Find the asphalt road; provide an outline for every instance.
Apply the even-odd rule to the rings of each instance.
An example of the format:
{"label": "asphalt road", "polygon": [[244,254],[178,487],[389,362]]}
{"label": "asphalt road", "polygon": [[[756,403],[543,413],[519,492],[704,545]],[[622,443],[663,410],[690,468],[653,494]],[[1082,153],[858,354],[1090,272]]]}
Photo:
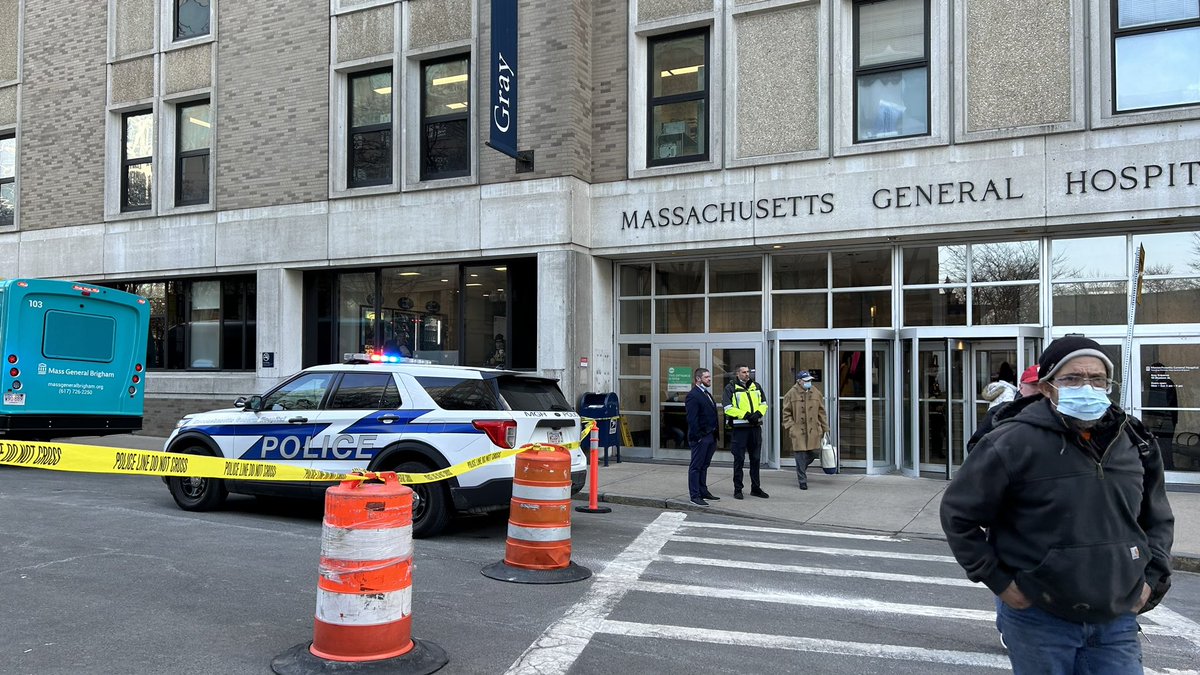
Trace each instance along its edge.
{"label": "asphalt road", "polygon": [[[445,537],[417,541],[413,602],[414,636],[440,645],[451,658],[443,673],[492,674],[731,673],[923,673],[1004,672],[1007,662],[990,622],[990,593],[963,581],[943,542],[779,527],[774,523],[619,506],[610,514],[574,514],[574,560],[598,573],[587,581],[561,585],[512,585],[483,577],[479,569],[504,557],[504,517],[460,518]],[[311,638],[321,527],[319,502],[262,501],[234,496],[222,511],[200,514],[179,511],[159,479],[81,475],[0,467],[0,672],[19,675],[126,673],[269,673],[272,658]],[[1200,576],[1180,574],[1164,609],[1142,620],[1151,643],[1144,644],[1147,668],[1162,673],[1193,672],[1200,659]]]}

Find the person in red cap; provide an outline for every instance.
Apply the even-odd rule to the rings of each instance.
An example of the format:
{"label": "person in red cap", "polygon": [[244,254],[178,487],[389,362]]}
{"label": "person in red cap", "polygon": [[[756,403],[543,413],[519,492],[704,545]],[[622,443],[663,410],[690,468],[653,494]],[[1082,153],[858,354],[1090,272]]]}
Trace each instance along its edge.
{"label": "person in red cap", "polygon": [[1174,519],[1165,489],[1163,463],[1152,433],[1138,420],[1111,402],[1113,365],[1099,344],[1083,336],[1070,335],[1050,343],[1039,358],[1038,393],[1005,405],[1006,414],[970,453],[942,495],[940,519],[950,549],[970,580],[984,583],[995,595],[997,619],[1015,675],[1054,673],[1071,674],[1102,672],[1120,675],[1143,673],[1137,615],[1156,607],[1172,585],[1170,564]]}
{"label": "person in red cap", "polygon": [[[990,406],[981,422],[967,443],[967,452],[970,452],[983,436],[993,429],[998,417],[1002,415],[1002,411],[1012,400],[998,405]],[[1033,396],[1038,394],[1038,365],[1031,365],[1022,374],[1015,400],[1020,398]]]}

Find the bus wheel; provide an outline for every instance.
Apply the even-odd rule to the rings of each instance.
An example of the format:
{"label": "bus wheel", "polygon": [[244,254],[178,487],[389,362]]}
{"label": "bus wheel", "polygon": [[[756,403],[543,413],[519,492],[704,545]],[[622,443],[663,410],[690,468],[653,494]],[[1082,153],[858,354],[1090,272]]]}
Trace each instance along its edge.
{"label": "bus wheel", "polygon": [[[440,482],[408,485],[413,491],[412,519],[413,523],[413,538],[424,538],[436,536],[444,530],[450,520],[450,509],[444,484]],[[403,473],[426,473],[435,470],[423,462],[415,461],[407,461],[398,465],[394,470]]]}

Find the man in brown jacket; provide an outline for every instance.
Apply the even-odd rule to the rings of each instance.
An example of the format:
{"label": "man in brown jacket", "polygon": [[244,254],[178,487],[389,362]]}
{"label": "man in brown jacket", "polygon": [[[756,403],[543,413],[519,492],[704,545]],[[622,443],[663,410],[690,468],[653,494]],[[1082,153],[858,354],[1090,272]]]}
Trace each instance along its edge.
{"label": "man in brown jacket", "polygon": [[808,490],[806,468],[819,456],[823,437],[830,431],[822,392],[813,385],[814,378],[809,371],[803,370],[796,373],[796,382],[784,397],[782,409],[782,427],[789,434],[795,460],[800,490]]}

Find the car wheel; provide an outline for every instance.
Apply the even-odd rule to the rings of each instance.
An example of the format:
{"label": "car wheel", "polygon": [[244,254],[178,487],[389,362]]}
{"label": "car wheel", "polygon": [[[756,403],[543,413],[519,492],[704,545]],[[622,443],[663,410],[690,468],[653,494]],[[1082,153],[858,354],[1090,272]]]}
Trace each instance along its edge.
{"label": "car wheel", "polygon": [[[450,517],[449,503],[444,483],[437,482],[408,485],[413,491],[412,517],[413,525],[413,537],[418,538],[432,537],[442,532],[448,524]],[[425,473],[435,470],[424,462],[408,461],[398,465],[394,470],[403,473]]]}
{"label": "car wheel", "polygon": [[[169,490],[176,504],[185,511],[207,511],[215,509],[223,504],[228,494],[224,480],[219,479],[196,477],[172,477],[167,480]],[[210,454],[198,445],[184,449],[184,454],[206,455]]]}

